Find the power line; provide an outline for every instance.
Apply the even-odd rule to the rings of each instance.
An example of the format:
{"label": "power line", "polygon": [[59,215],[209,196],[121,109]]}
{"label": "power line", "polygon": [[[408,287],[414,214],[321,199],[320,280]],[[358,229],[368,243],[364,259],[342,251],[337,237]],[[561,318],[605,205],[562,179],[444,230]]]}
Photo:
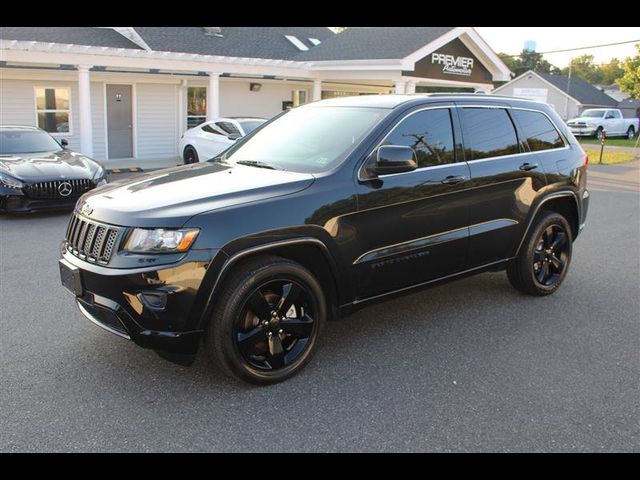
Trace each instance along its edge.
{"label": "power line", "polygon": [[[537,53],[542,55],[546,54],[566,52],[572,51],[581,50],[611,46],[640,42],[640,38],[639,40],[634,40],[604,44],[584,47],[580,47],[567,49],[558,50],[543,52],[532,52]],[[517,54],[513,55],[502,55],[508,57],[518,57],[522,54]]]}

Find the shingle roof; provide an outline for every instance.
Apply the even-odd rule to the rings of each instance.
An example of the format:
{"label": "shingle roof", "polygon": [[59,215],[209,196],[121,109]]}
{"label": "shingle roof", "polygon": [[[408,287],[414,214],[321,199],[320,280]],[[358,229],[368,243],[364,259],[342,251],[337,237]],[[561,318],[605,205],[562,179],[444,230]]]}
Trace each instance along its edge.
{"label": "shingle roof", "polygon": [[316,38],[321,41],[334,36],[333,32],[326,27],[221,27],[222,37],[207,35],[202,27],[134,27],[140,36],[145,40],[152,50],[239,57],[272,59],[293,60],[302,52],[286,39],[285,35],[291,35],[296,37],[310,49],[315,48],[308,38]]}
{"label": "shingle roof", "polygon": [[[535,73],[584,105],[589,105],[608,106],[615,107],[618,103],[617,101],[589,83],[576,76],[572,76],[569,85],[569,77],[562,75],[555,75],[547,73],[537,72]],[[569,89],[567,92],[567,86]]]}
{"label": "shingle roof", "polygon": [[9,27],[3,26],[0,30],[0,37],[4,40],[13,40],[47,42],[81,45],[134,49],[140,50],[140,47],[112,29],[108,28],[86,27]]}
{"label": "shingle roof", "polygon": [[295,60],[306,61],[376,59],[401,59],[414,52],[456,27],[350,27],[349,29],[328,39],[321,44],[305,52],[299,53]]}
{"label": "shingle roof", "polygon": [[619,108],[629,108],[640,107],[640,99],[627,98],[619,102],[617,106]]}

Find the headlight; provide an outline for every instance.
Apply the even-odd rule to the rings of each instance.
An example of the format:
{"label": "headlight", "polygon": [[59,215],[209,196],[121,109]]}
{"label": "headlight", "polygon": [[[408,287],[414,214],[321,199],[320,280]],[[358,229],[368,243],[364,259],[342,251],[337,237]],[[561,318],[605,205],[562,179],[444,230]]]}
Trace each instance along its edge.
{"label": "headlight", "polygon": [[123,249],[130,252],[145,253],[163,253],[182,252],[188,250],[199,233],[199,229],[195,228],[183,229],[149,229],[135,228],[128,237],[124,245]]}
{"label": "headlight", "polygon": [[0,185],[7,188],[16,189],[20,189],[24,187],[24,184],[20,181],[8,175],[1,173],[0,174]]}
{"label": "headlight", "polygon": [[102,166],[98,166],[98,168],[96,172],[93,177],[93,181],[96,186],[101,186],[106,184],[107,182],[105,176],[105,171],[103,167]]}

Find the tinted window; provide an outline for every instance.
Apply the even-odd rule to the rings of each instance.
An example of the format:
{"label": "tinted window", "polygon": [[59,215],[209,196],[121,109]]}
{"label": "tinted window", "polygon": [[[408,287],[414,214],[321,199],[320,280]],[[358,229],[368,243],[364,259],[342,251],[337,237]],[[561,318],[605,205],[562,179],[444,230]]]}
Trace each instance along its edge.
{"label": "tinted window", "polygon": [[471,160],[519,153],[517,137],[513,124],[506,111],[500,108],[463,108],[460,112],[462,116],[463,126],[463,133],[467,159]]}
{"label": "tinted window", "polygon": [[547,117],[543,114],[538,112],[519,110],[512,110],[512,114],[516,119],[519,125],[523,135],[531,150],[534,151],[564,147],[564,143],[559,133]]}
{"label": "tinted window", "polygon": [[224,134],[220,131],[214,128],[211,124],[207,124],[202,127],[202,130],[208,133],[218,135],[222,135]]}
{"label": "tinted window", "polygon": [[228,122],[220,121],[215,124],[217,127],[228,135],[231,134],[240,134],[240,132],[236,126],[236,125],[230,122]]}
{"label": "tinted window", "polygon": [[0,154],[28,153],[57,151],[61,150],[61,146],[50,136],[44,132],[36,130],[27,130],[25,131],[15,130],[0,131]]}
{"label": "tinted window", "polygon": [[455,161],[452,125],[449,109],[434,109],[416,113],[403,120],[391,133],[384,143],[386,145],[400,145],[412,147],[416,152],[418,163],[418,169],[430,166],[451,163]]}

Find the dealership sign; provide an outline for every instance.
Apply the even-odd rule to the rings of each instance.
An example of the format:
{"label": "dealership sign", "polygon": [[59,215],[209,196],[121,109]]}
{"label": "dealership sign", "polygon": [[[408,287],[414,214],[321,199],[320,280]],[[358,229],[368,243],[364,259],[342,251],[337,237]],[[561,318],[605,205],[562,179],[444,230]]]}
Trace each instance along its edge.
{"label": "dealership sign", "polygon": [[467,76],[471,76],[473,70],[474,62],[473,58],[439,53],[433,53],[431,56],[431,63],[442,66],[442,72],[447,74]]}

